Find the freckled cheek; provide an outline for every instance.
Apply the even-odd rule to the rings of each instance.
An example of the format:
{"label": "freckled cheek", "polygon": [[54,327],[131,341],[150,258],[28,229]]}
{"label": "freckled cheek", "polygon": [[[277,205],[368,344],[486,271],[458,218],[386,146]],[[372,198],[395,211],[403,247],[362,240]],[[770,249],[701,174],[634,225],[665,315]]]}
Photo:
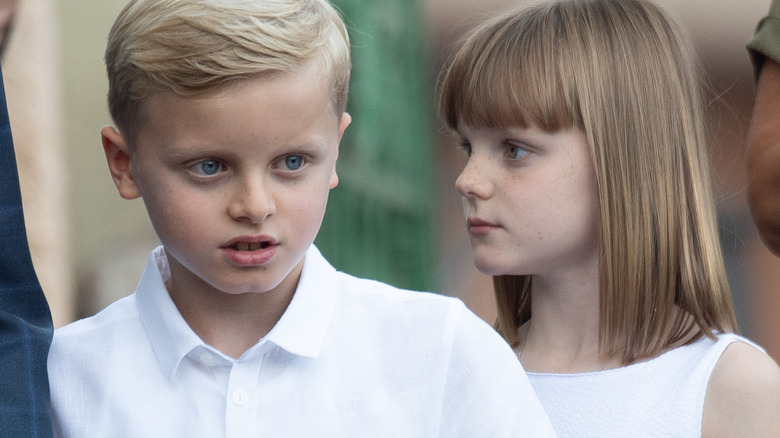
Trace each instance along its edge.
{"label": "freckled cheek", "polygon": [[560,228],[571,220],[573,210],[578,209],[583,200],[576,194],[579,190],[573,180],[563,180],[560,173],[556,175],[548,175],[538,178],[511,177],[507,180],[506,187],[512,191],[507,194],[516,218],[515,222],[519,229],[523,229],[542,239],[546,238],[551,232],[566,232]]}

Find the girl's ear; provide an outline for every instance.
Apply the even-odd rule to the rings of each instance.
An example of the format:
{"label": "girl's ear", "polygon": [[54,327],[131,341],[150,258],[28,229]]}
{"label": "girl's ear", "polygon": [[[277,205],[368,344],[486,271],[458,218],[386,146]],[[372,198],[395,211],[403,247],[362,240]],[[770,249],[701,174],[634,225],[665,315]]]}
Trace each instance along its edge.
{"label": "girl's ear", "polygon": [[132,156],[122,135],[111,126],[104,126],[101,131],[102,144],[111,176],[118,190],[121,197],[125,199],[135,199],[141,196],[139,189],[132,174]]}

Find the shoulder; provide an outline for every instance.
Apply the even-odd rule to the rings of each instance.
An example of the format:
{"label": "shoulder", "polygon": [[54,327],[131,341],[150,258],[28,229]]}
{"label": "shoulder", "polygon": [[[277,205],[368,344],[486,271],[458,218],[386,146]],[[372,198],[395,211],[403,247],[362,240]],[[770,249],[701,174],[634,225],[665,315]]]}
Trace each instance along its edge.
{"label": "shoulder", "polygon": [[303,290],[316,289],[319,294],[324,290],[335,295],[342,306],[370,306],[380,310],[386,309],[390,311],[394,309],[406,307],[423,308],[446,308],[459,305],[460,301],[454,298],[429,292],[408,290],[377,280],[358,277],[336,269],[327,261],[316,246],[312,246],[306,254],[304,268],[298,288],[299,292]]}
{"label": "shoulder", "polygon": [[[339,273],[339,312],[344,322],[355,321],[389,328],[393,334],[403,334],[416,338],[416,344],[435,343],[438,349],[450,351],[450,360],[480,362],[495,360],[494,352],[499,351],[503,354],[511,349],[491,326],[474,313],[458,298],[427,292],[404,290],[378,281],[353,277],[347,274]],[[370,316],[371,322],[365,321]]]}
{"label": "shoulder", "polygon": [[380,310],[386,310],[390,312],[416,310],[420,312],[434,312],[428,316],[443,312],[447,313],[452,312],[460,313],[466,310],[465,306],[459,299],[430,292],[406,290],[375,280],[355,277],[338,271],[337,276],[338,292],[342,301],[347,304],[372,306]]}
{"label": "shoulder", "polygon": [[136,303],[135,294],[131,294],[114,302],[93,316],[87,317],[68,324],[55,330],[55,337],[65,338],[63,337],[77,336],[93,332],[103,332],[105,329],[118,324],[124,324],[130,321],[137,319],[138,313]]}
{"label": "shoulder", "polygon": [[780,427],[780,368],[769,356],[754,346],[745,342],[737,341],[729,344],[714,367],[706,393],[702,425],[703,437],[725,437],[738,436],[765,437],[775,436]]}
{"label": "shoulder", "polygon": [[125,345],[132,341],[134,331],[142,334],[143,330],[135,302],[135,295],[131,295],[117,301],[93,316],[73,322],[55,330],[49,355],[50,366],[54,365],[68,357],[73,358],[79,356],[81,351],[98,351],[104,348],[110,348],[117,338],[121,338],[121,344]]}

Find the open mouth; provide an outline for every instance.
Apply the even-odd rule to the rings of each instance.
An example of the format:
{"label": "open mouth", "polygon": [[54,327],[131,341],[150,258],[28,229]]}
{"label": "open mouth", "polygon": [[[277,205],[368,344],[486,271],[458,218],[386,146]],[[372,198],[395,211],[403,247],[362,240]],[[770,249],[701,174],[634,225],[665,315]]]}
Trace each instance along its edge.
{"label": "open mouth", "polygon": [[237,251],[254,251],[268,248],[271,242],[265,241],[263,242],[238,242],[231,247]]}

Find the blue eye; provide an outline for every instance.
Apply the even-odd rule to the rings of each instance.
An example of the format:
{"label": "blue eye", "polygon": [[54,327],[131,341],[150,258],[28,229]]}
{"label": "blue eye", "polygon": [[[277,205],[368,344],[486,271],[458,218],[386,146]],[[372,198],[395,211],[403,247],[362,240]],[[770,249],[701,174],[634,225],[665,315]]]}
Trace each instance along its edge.
{"label": "blue eye", "polygon": [[303,157],[296,155],[292,155],[285,157],[284,162],[285,166],[290,170],[297,170],[303,165],[304,161]]}
{"label": "blue eye", "polygon": [[509,144],[507,147],[507,157],[511,159],[516,159],[521,158],[530,153],[525,149],[516,145]]}
{"label": "blue eye", "polygon": [[197,168],[202,174],[209,175],[213,175],[217,173],[221,169],[221,165],[218,161],[214,160],[206,160],[197,164]]}

